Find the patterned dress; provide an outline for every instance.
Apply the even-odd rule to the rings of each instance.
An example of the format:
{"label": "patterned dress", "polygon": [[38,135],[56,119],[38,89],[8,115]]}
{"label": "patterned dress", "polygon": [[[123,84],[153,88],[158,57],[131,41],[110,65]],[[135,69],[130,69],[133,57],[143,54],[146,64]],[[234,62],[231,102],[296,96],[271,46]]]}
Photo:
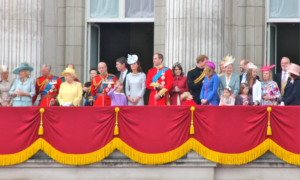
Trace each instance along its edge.
{"label": "patterned dress", "polygon": [[261,85],[262,91],[262,96],[266,95],[272,97],[272,100],[264,100],[262,97],[261,105],[278,105],[278,101],[277,100],[281,98],[281,96],[280,91],[276,82],[274,81],[270,81],[266,82],[262,81]]}

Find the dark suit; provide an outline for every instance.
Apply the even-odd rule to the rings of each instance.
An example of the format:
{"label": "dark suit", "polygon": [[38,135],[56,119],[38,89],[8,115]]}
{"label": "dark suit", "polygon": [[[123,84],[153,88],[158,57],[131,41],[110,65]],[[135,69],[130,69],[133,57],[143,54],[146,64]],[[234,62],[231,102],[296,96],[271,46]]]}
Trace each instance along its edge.
{"label": "dark suit", "polygon": [[202,87],[203,83],[202,83],[204,79],[205,75],[205,73],[203,73],[204,69],[201,69],[197,67],[196,68],[190,69],[188,72],[187,77],[187,81],[188,87],[190,91],[193,96],[193,100],[199,105],[201,104],[200,98],[200,94]]}
{"label": "dark suit", "polygon": [[[281,79],[282,75],[282,72],[275,74],[273,80],[274,78],[274,80],[277,84],[280,90],[281,90],[281,81],[282,77]],[[288,78],[287,82],[288,82],[292,79]]]}
{"label": "dark suit", "polygon": [[[243,75],[244,74],[240,75],[240,84],[241,84],[243,76]],[[257,78],[255,79],[260,80],[260,77],[258,76],[255,77]]]}
{"label": "dark suit", "polygon": [[283,101],[285,105],[299,105],[300,97],[300,80],[297,80],[292,83],[291,84],[290,80],[289,80],[284,90],[284,94],[282,98],[282,102]]}
{"label": "dark suit", "polygon": [[[123,80],[123,86],[124,94],[125,94],[126,80],[127,76],[129,72],[128,69],[124,79]],[[120,79],[121,72],[119,72],[114,76],[116,76],[119,81]]]}

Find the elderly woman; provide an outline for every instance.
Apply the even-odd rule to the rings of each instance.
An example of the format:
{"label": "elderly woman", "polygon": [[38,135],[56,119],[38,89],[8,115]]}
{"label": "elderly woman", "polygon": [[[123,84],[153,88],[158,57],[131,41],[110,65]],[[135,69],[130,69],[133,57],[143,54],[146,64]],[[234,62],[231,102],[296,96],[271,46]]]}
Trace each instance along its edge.
{"label": "elderly woman", "polygon": [[252,63],[249,63],[248,69],[246,77],[246,81],[248,84],[250,88],[249,93],[250,95],[251,93],[254,105],[259,105],[261,102],[261,90],[262,92],[261,86],[261,82],[256,78],[257,74],[257,66]]}
{"label": "elderly woman", "polygon": [[239,91],[240,79],[239,75],[232,73],[233,69],[233,64],[235,60],[235,59],[232,58],[232,56],[229,56],[228,60],[225,62],[224,66],[226,70],[226,73],[220,76],[219,79],[220,79],[219,86],[219,94],[222,99],[222,97],[224,92],[223,91],[224,88],[230,86],[232,90],[232,92],[231,96],[234,98],[238,95]]}
{"label": "elderly woman", "polygon": [[136,55],[128,55],[127,63],[130,65],[131,73],[128,74],[126,78],[126,86],[125,88],[128,101],[128,105],[144,105],[144,95],[146,90],[146,86],[145,81],[146,81],[146,77],[145,73],[143,73],[140,62],[138,60],[138,56]]}
{"label": "elderly woman", "polygon": [[0,66],[0,73],[1,77],[0,84],[0,106],[12,106],[12,100],[13,100],[9,94],[9,91],[12,85],[13,81],[13,80],[8,78],[9,72],[9,70],[7,66]]}
{"label": "elderly woman", "polygon": [[214,63],[210,62],[206,62],[205,69],[206,74],[203,85],[201,91],[200,96],[201,104],[204,105],[219,105],[219,99],[218,92],[219,80],[218,76],[215,71],[215,67]]}
{"label": "elderly woman", "polygon": [[181,94],[184,92],[189,91],[187,83],[187,77],[184,77],[183,75],[183,71],[182,67],[180,63],[175,63],[172,69],[173,73],[173,81],[172,88],[170,92],[170,104],[173,105],[182,105],[183,103],[183,101],[181,101]]}
{"label": "elderly woman", "polygon": [[83,92],[81,83],[79,82],[77,82],[73,79],[77,79],[78,77],[76,74],[74,69],[70,68],[66,68],[61,74],[65,79],[66,81],[60,85],[59,93],[57,97],[58,101],[61,106],[79,106],[80,102],[81,101]]}
{"label": "elderly woman", "polygon": [[21,64],[19,68],[16,69],[12,72],[15,74],[19,74],[19,78],[15,79],[10,89],[9,94],[9,95],[13,97],[13,102],[12,106],[32,106],[32,98],[35,94],[35,84],[34,79],[33,79],[29,77],[32,71],[33,71],[33,67],[30,67],[29,63],[25,62]]}
{"label": "elderly woman", "polygon": [[281,97],[281,95],[278,86],[276,82],[272,80],[272,74],[270,69],[276,66],[274,65],[270,65],[272,66],[263,66],[262,70],[261,68],[262,74],[262,78],[263,80],[261,84],[262,96],[261,105],[278,105],[278,101]]}
{"label": "elderly woman", "polygon": [[292,63],[291,64],[288,70],[289,76],[291,80],[289,81],[285,87],[283,96],[281,101],[284,102],[284,105],[299,105],[300,103],[300,74],[299,76],[300,70],[300,66]]}

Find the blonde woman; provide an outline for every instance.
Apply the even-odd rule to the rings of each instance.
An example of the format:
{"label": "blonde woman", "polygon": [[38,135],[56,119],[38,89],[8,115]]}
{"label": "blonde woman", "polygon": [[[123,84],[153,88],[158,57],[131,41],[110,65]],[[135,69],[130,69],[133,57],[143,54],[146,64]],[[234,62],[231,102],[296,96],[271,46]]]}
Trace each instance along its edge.
{"label": "blonde woman", "polygon": [[66,68],[61,74],[65,79],[66,80],[65,82],[61,84],[57,98],[60,105],[61,106],[79,106],[80,102],[81,101],[83,92],[81,83],[74,80],[78,78],[78,75],[76,74],[74,69],[70,68]]}
{"label": "blonde woman", "polygon": [[34,79],[30,78],[30,75],[33,70],[33,67],[30,67],[29,63],[25,62],[21,64],[20,67],[14,70],[13,73],[19,75],[19,78],[15,79],[11,88],[10,87],[9,95],[13,97],[13,102],[12,106],[32,106],[32,97],[35,96],[35,84]]}

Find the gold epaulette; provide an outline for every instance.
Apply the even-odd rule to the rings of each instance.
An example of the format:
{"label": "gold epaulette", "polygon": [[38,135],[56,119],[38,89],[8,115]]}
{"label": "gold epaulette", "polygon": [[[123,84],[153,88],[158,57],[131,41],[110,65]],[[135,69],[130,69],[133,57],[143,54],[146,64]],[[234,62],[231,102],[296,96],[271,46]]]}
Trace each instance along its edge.
{"label": "gold epaulette", "polygon": [[114,77],[116,75],[112,74],[107,74]]}
{"label": "gold epaulette", "polygon": [[191,68],[193,69],[189,69],[188,71],[194,70],[196,68]]}

